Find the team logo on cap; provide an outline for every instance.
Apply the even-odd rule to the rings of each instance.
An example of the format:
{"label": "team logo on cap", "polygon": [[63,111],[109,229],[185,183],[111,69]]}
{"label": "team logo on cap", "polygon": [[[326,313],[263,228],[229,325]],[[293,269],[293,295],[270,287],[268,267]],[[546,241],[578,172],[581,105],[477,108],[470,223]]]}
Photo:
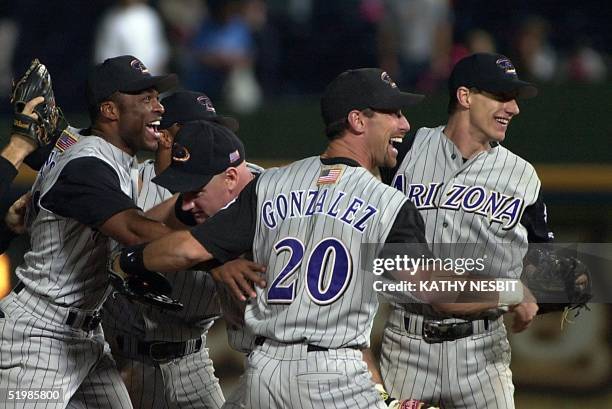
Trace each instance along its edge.
{"label": "team logo on cap", "polygon": [[240,158],[240,154],[238,150],[234,150],[236,151],[230,153],[229,156],[230,163],[233,163],[239,160]]}
{"label": "team logo on cap", "polygon": [[197,98],[197,102],[205,107],[207,111],[214,113],[216,113],[216,111],[213,105],[211,100],[206,96],[200,96]]}
{"label": "team logo on cap", "polygon": [[149,72],[145,65],[139,60],[137,59],[135,59],[131,61],[130,66],[135,69],[143,73],[144,74],[149,74]]}
{"label": "team logo on cap", "polygon": [[393,88],[397,88],[397,87],[396,83],[395,83],[387,72],[383,72],[381,75],[381,80],[386,83],[387,83]]}
{"label": "team logo on cap", "polygon": [[172,160],[175,162],[187,162],[190,158],[190,153],[187,149],[187,148],[175,142],[173,145],[172,150]]}
{"label": "team logo on cap", "polygon": [[503,70],[507,74],[509,74],[515,76],[517,75],[516,70],[511,61],[507,58],[501,58],[496,61],[496,65]]}

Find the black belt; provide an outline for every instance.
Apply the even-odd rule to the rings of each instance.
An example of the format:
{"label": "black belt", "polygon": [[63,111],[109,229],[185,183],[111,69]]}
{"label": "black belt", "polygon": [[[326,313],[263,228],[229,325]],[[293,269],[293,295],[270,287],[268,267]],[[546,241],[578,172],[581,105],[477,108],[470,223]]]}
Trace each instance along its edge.
{"label": "black belt", "polygon": [[[91,331],[95,329],[100,323],[102,319],[102,315],[100,311],[96,311],[90,314],[86,314],[83,319],[82,322],[77,325],[75,325],[79,316],[78,312],[70,311],[64,323],[76,329],[79,329],[85,331]],[[18,294],[25,288],[25,284],[20,281],[16,286],[13,291]]]}
{"label": "black belt", "polygon": [[[180,358],[187,355],[197,352],[202,349],[203,343],[201,338],[179,342],[151,341],[152,342],[138,341],[137,344],[137,353],[151,358],[156,361],[166,361]],[[119,348],[124,349],[125,337],[121,336],[117,336],[116,339]]]}
{"label": "black belt", "polygon": [[[425,342],[430,343],[439,343],[447,341],[452,341],[470,336],[474,334],[474,322],[470,321],[455,323],[447,323],[435,320],[424,319],[422,329],[422,335]],[[406,331],[410,331],[410,317],[404,317],[404,323]],[[489,328],[489,320],[485,318],[484,321],[484,326],[487,331]]]}
{"label": "black belt", "polygon": [[[307,352],[315,352],[328,351],[331,349],[329,348],[315,345],[311,344],[307,344]],[[265,343],[266,339],[266,338],[262,336],[257,336],[254,341],[256,346],[261,346]],[[359,347],[355,346],[349,346],[343,348],[356,349],[360,349]],[[291,345],[291,342],[286,344]]]}

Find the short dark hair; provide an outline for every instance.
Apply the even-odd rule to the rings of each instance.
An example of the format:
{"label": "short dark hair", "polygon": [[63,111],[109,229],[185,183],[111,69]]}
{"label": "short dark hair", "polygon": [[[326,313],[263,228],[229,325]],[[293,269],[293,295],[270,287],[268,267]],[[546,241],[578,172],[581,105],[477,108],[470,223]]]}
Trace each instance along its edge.
{"label": "short dark hair", "polygon": [[[343,118],[343,119],[333,122],[326,126],[325,132],[327,137],[330,141],[339,138],[344,131],[348,129],[349,125],[347,118]],[[370,108],[366,108],[360,111],[367,117],[371,118],[376,111]]]}
{"label": "short dark hair", "polygon": [[113,102],[117,104],[120,104],[119,92],[115,92],[104,101],[98,102],[94,104],[88,103],[88,111],[90,119],[90,123],[92,124],[96,123],[99,118],[100,114],[101,105],[106,102],[109,101]]}

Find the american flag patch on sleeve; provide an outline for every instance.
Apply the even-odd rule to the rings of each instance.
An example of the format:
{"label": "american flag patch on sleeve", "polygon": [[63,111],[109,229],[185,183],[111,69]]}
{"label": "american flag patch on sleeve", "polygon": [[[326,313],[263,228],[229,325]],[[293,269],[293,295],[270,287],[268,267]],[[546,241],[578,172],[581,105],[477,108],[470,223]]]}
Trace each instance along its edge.
{"label": "american flag patch on sleeve", "polygon": [[342,173],[343,169],[342,167],[324,167],[321,171],[319,177],[317,181],[317,185],[328,184],[332,184],[336,183],[339,179]]}
{"label": "american flag patch on sleeve", "polygon": [[79,138],[75,135],[65,129],[62,133],[60,137],[58,139],[55,145],[56,148],[61,152],[63,152],[71,146],[78,142]]}

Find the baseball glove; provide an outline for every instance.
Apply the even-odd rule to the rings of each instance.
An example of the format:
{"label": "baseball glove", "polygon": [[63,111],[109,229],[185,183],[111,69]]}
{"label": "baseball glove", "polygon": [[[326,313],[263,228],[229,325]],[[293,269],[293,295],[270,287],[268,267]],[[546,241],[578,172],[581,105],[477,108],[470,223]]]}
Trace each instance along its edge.
{"label": "baseball glove", "polygon": [[172,285],[166,277],[156,272],[151,272],[135,274],[127,274],[121,268],[119,260],[121,252],[117,251],[110,257],[109,266],[109,278],[115,292],[124,296],[128,299],[170,310],[178,311],[183,309],[183,304],[171,297]]}
{"label": "baseball glove", "polygon": [[538,302],[539,307],[538,314],[568,310],[574,310],[576,317],[584,307],[588,309],[587,303],[592,297],[592,278],[588,267],[581,261],[574,257],[566,257],[557,255],[554,251],[537,247],[530,249],[526,255],[522,277],[522,281],[530,290]]}
{"label": "baseball glove", "polygon": [[[24,136],[32,140],[39,146],[44,146],[51,143],[56,132],[59,126],[65,128],[65,122],[60,109],[56,104],[50,75],[45,65],[41,64],[38,59],[34,59],[25,73],[19,80],[13,83],[13,88],[11,94],[11,102],[14,108],[14,119],[12,129],[12,133]],[[33,109],[38,118],[33,118],[22,113],[26,103],[38,96],[44,97],[44,102],[39,104]]]}

